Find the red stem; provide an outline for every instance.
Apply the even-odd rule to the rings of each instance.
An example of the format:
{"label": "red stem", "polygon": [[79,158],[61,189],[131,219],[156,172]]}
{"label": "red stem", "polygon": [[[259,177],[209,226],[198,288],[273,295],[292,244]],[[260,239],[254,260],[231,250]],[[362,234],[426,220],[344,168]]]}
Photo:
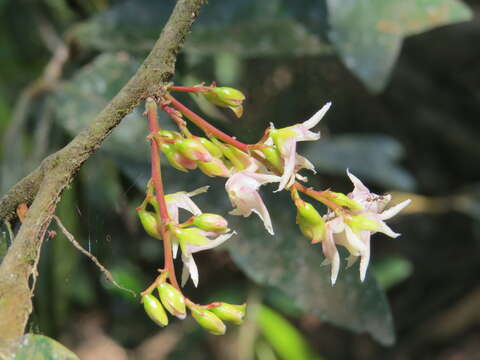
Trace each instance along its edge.
{"label": "red stem", "polygon": [[333,210],[337,213],[342,212],[344,212],[344,209],[330,200],[325,196],[323,191],[317,191],[311,188],[306,187],[303,185],[297,182],[292,186],[296,189],[316,200],[322,203]]}
{"label": "red stem", "polygon": [[213,126],[203,118],[196,114],[178,101],[174,97],[167,93],[165,97],[171,104],[174,107],[182,113],[187,118],[204,131],[207,135],[211,135],[223,141],[236,147],[244,152],[248,153],[248,145],[237,140]]}
{"label": "red stem", "polygon": [[[256,146],[254,145],[248,145],[237,140],[226,134],[209,123],[204,119],[192,111],[182,104],[168,93],[164,96],[172,105],[206,133],[214,136],[226,142],[247,153],[250,153],[248,149]],[[299,191],[315,199],[330,208],[337,213],[344,212],[344,209],[327,198],[323,192],[308,188],[297,182],[295,182],[294,187]],[[250,154],[264,164],[268,168],[275,173],[279,175],[279,171],[269,164],[267,160],[254,152]],[[268,136],[267,130],[262,140]]]}
{"label": "red stem", "polygon": [[187,92],[197,93],[202,92],[209,92],[210,90],[210,88],[209,87],[199,86],[171,86],[169,89],[170,91]]}
{"label": "red stem", "polygon": [[146,102],[146,107],[150,133],[151,133],[150,141],[151,145],[151,166],[152,178],[155,190],[155,194],[159,207],[160,217],[159,230],[163,240],[165,265],[165,269],[168,273],[169,279],[173,286],[180,290],[176,277],[172,253],[172,250],[169,233],[166,227],[170,220],[165,200],[164,192],[161,173],[160,159],[157,142],[154,135],[158,133],[159,129],[158,121],[157,106],[154,100],[149,97]]}

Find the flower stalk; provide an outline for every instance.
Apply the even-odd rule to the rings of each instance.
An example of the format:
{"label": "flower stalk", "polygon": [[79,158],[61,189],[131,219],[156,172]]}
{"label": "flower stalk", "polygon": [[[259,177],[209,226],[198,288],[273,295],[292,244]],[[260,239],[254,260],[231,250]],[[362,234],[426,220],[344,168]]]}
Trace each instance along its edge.
{"label": "flower stalk", "polygon": [[159,131],[157,107],[156,101],[149,97],[146,102],[146,109],[150,133],[151,161],[151,176],[155,190],[155,195],[159,210],[159,214],[158,229],[163,239],[165,268],[169,275],[170,280],[173,286],[180,290],[180,287],[176,278],[169,232],[167,230],[167,226],[170,221],[166,204],[162,179],[160,158],[157,141],[155,135]]}

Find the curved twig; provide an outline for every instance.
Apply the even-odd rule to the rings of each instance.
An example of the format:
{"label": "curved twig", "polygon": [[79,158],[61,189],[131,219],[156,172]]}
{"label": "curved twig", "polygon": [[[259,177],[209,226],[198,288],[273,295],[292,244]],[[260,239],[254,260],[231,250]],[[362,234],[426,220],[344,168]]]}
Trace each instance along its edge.
{"label": "curved twig", "polygon": [[28,203],[34,200],[22,225],[0,268],[0,338],[9,339],[21,336],[32,308],[29,278],[35,270],[35,262],[39,255],[41,246],[45,233],[54,213],[56,205],[62,192],[70,183],[80,167],[127,114],[131,112],[140,102],[149,96],[161,94],[164,85],[171,79],[174,72],[176,57],[192,24],[205,0],[178,0],[171,16],[154,47],[137,72],[121,90],[93,121],[90,126],[77,135],[67,146],[45,159],[37,169],[16,185],[0,200],[0,217],[7,218],[21,201]]}

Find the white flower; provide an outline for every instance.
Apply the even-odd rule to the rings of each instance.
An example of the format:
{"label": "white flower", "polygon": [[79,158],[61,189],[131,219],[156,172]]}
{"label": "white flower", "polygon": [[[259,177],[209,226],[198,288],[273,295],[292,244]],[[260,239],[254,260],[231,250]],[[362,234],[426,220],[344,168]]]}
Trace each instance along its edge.
{"label": "white flower", "polygon": [[270,234],[274,234],[270,216],[266,207],[258,192],[259,187],[265,183],[276,182],[280,181],[280,177],[270,174],[256,173],[248,169],[232,174],[232,176],[226,182],[225,187],[233,207],[235,208],[229,214],[236,215],[241,215],[245,217],[249,216],[253,211],[260,217],[263,222],[265,227]]}
{"label": "white flower", "polygon": [[[182,249],[182,260],[183,264],[182,279],[182,285],[183,287],[190,276],[194,284],[197,288],[199,280],[199,275],[197,267],[192,254],[197,252],[214,248],[220,245],[230,238],[236,232],[225,233],[209,232],[201,230],[197,228],[190,228],[182,229],[177,227],[171,234],[172,252],[173,258],[176,258],[179,247]],[[201,215],[202,211],[190,198],[196,195],[208,191],[208,186],[204,186],[191,192],[179,192],[165,196],[168,213],[170,218],[174,224],[179,224],[179,209],[183,209],[195,216]],[[191,236],[185,236],[189,231]],[[182,238],[181,234],[185,235]]]}
{"label": "white flower", "polygon": [[183,264],[182,277],[182,286],[184,286],[190,277],[197,288],[199,281],[199,276],[198,269],[192,254],[197,252],[214,248],[221,245],[233,235],[237,233],[231,231],[231,233],[223,234],[217,236],[210,240],[207,244],[203,245],[198,245],[186,244],[185,251],[182,251],[182,260]]}
{"label": "white flower", "polygon": [[264,143],[267,145],[275,144],[283,160],[283,173],[277,191],[280,191],[291,186],[295,181],[297,172],[303,168],[314,170],[313,166],[306,158],[302,157],[296,153],[297,142],[302,141],[314,141],[320,139],[320,134],[309,130],[316,126],[330,108],[332,102],[328,102],[316,113],[308,120],[303,123],[280,129],[275,129],[272,123],[270,130],[270,138]]}
{"label": "white flower", "polygon": [[334,285],[338,272],[338,266],[336,260],[337,253],[333,250],[332,243],[332,236],[335,244],[343,246],[349,251],[350,255],[347,260],[347,267],[353,265],[360,256],[360,280],[364,281],[370,258],[370,237],[377,232],[381,232],[390,237],[395,238],[401,235],[393,231],[384,221],[394,216],[409,204],[412,200],[406,200],[386,210],[384,209],[391,199],[391,195],[378,195],[373,193],[356,177],[347,170],[347,173],[354,186],[354,190],[347,196],[362,205],[363,209],[356,212],[350,215],[342,216],[335,215],[332,211],[325,215],[326,227],[326,238],[323,245],[323,249],[326,259],[326,263],[332,263],[332,271],[331,280]]}

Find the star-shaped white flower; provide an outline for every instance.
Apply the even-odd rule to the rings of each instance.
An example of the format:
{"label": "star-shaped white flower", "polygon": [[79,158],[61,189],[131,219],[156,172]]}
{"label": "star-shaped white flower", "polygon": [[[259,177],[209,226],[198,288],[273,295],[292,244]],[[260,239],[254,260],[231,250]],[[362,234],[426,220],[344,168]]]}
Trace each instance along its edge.
{"label": "star-shaped white flower", "polygon": [[302,141],[314,141],[320,139],[320,134],[309,130],[317,125],[329,109],[332,102],[328,102],[308,120],[303,123],[280,129],[275,129],[272,123],[270,130],[271,137],[264,143],[267,145],[275,144],[283,160],[283,171],[277,192],[291,186],[295,181],[297,172],[302,168],[306,168],[314,171],[313,165],[305,158],[296,153],[297,147],[297,142]]}

